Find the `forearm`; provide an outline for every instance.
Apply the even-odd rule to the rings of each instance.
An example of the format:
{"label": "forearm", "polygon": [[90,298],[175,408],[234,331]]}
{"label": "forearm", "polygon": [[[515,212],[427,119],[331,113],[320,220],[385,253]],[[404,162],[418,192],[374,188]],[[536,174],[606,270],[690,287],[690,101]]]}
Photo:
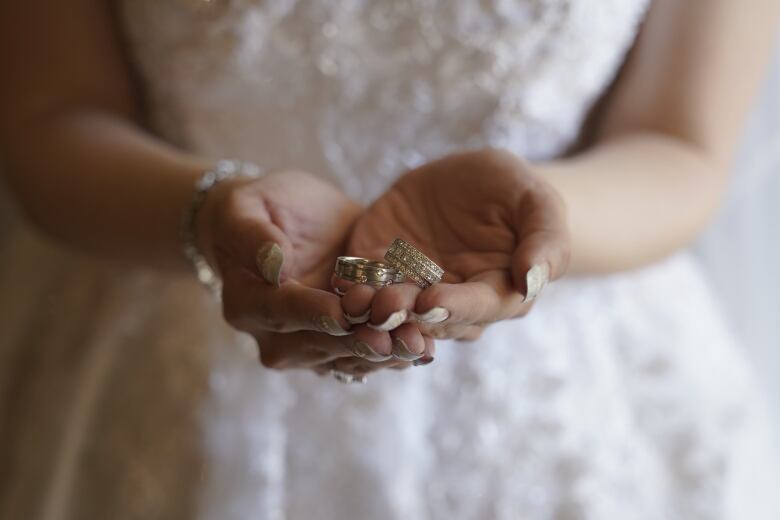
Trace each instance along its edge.
{"label": "forearm", "polygon": [[708,159],[705,154],[679,140],[659,134],[624,135],[604,142],[581,154],[571,158],[537,165],[538,171],[558,189],[566,203],[572,240],[572,258],[570,270],[573,274],[605,273],[633,268],[661,259],[689,243],[706,225],[717,209],[727,182],[725,168]]}
{"label": "forearm", "polygon": [[145,133],[129,121],[105,112],[74,109],[55,116],[39,118],[34,122],[15,127],[13,133],[4,133],[2,156],[6,177],[26,213],[39,228],[54,238],[92,253],[124,263],[178,269],[186,267],[178,234],[183,211],[193,194],[194,182],[208,164],[203,161],[178,151]]}

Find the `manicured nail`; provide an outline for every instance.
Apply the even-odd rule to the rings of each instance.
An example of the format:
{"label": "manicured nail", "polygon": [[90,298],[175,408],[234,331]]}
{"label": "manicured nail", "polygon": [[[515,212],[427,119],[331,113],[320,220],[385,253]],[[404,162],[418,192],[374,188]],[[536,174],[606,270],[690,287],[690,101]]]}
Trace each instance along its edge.
{"label": "manicured nail", "polygon": [[393,357],[388,355],[389,356],[382,355],[373,350],[368,344],[360,341],[357,341],[352,344],[352,352],[358,357],[374,362],[378,362],[385,361]]}
{"label": "manicured nail", "polygon": [[549,265],[545,263],[546,264],[537,264],[531,267],[526,276],[527,291],[523,302],[530,302],[537,298],[549,280]]}
{"label": "manicured nail", "polygon": [[415,353],[409,350],[409,349],[405,342],[400,338],[395,338],[393,341],[392,353],[394,357],[400,360],[407,361],[413,361],[418,359],[422,357],[423,353]]}
{"label": "manicured nail", "polygon": [[449,318],[450,314],[448,310],[442,307],[435,307],[424,313],[420,314],[413,313],[413,316],[418,322],[430,324],[435,324],[440,323],[444,321]]}
{"label": "manicured nail", "polygon": [[275,243],[271,243],[264,246],[258,250],[256,259],[258,268],[262,278],[272,285],[279,287],[280,283],[280,279],[283,261],[284,261],[283,252],[280,246]]}
{"label": "manicured nail", "polygon": [[430,357],[426,357],[418,359],[413,361],[413,366],[423,366],[431,363],[435,360],[434,359],[431,355]]}
{"label": "manicured nail", "polygon": [[408,316],[407,310],[403,309],[393,313],[386,319],[384,323],[377,325],[372,324],[368,322],[368,326],[376,330],[381,331],[389,331],[393,330],[405,322]]}
{"label": "manicured nail", "polygon": [[359,316],[352,316],[346,313],[344,315],[346,320],[351,324],[359,324],[366,323],[369,319],[371,310],[370,309],[363,314]]}
{"label": "manicured nail", "polygon": [[320,329],[324,332],[330,335],[335,336],[343,336],[351,334],[351,332],[346,330],[333,318],[329,316],[323,316],[319,317],[318,324]]}

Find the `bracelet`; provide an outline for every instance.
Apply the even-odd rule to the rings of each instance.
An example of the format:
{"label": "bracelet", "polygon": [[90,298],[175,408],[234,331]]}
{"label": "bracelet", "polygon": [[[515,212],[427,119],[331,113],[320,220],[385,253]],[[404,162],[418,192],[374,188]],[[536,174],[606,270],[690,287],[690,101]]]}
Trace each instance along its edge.
{"label": "bracelet", "polygon": [[191,201],[184,213],[181,228],[181,234],[184,255],[192,265],[199,281],[213,293],[218,299],[221,291],[221,281],[218,275],[210,266],[196,244],[196,225],[197,217],[209,191],[216,185],[225,180],[238,177],[259,178],[262,174],[261,169],[253,163],[234,160],[222,160],[217,162],[213,169],[206,171],[195,183],[195,191]]}

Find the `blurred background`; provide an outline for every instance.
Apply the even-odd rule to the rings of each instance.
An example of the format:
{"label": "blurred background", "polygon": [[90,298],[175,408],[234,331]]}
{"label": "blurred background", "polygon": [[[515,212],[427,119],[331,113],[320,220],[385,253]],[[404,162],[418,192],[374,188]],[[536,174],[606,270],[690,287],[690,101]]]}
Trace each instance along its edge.
{"label": "blurred background", "polygon": [[724,309],[731,318],[731,325],[747,350],[763,385],[774,413],[776,437],[780,446],[780,330],[780,40],[778,40],[769,72],[762,92],[755,104],[733,169],[732,184],[727,200],[714,224],[701,238],[695,248],[706,267]]}

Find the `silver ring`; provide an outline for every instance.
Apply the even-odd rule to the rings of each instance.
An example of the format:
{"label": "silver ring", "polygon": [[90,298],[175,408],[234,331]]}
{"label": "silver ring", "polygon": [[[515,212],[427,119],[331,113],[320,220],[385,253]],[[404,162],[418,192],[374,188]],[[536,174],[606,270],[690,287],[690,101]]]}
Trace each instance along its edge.
{"label": "silver ring", "polygon": [[376,287],[384,287],[393,283],[399,283],[404,280],[404,276],[395,267],[383,262],[360,257],[340,256],[337,260],[334,269],[335,276],[344,280],[356,283],[370,285]]}
{"label": "silver ring", "polygon": [[368,381],[365,375],[359,376],[352,374],[339,370],[331,368],[329,373],[338,381],[345,384],[364,384]]}

